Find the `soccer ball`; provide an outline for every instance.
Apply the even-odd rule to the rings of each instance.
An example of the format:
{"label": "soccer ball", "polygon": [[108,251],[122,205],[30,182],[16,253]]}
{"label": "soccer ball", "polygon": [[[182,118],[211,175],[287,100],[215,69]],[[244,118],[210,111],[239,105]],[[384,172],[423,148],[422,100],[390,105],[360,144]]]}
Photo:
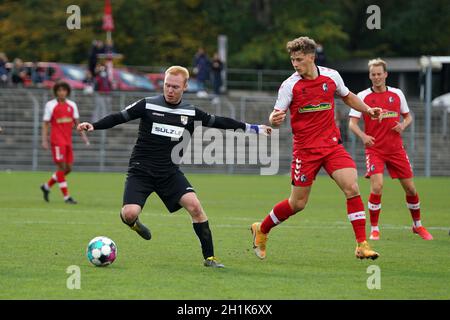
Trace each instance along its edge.
{"label": "soccer ball", "polygon": [[96,237],[89,242],[86,253],[89,261],[96,266],[106,266],[113,263],[117,256],[117,246],[112,240],[107,237],[101,236]]}

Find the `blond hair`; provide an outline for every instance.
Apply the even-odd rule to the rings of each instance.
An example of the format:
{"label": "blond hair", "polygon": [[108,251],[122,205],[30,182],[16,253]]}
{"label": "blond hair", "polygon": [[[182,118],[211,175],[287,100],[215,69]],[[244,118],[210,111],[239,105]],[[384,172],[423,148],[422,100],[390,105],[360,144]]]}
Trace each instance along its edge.
{"label": "blond hair", "polygon": [[387,63],[383,60],[380,58],[375,58],[377,59],[373,59],[369,60],[368,65],[369,70],[374,66],[382,66],[385,73],[387,70]]}
{"label": "blond hair", "polygon": [[181,74],[185,79],[186,82],[189,78],[189,72],[185,67],[179,66],[170,66],[165,72],[166,77],[169,74],[173,75],[177,75]]}
{"label": "blond hair", "polygon": [[294,52],[300,52],[304,54],[314,54],[316,50],[317,46],[316,42],[312,39],[304,36],[305,37],[300,37],[288,42],[287,43],[286,47],[288,51],[290,54]]}

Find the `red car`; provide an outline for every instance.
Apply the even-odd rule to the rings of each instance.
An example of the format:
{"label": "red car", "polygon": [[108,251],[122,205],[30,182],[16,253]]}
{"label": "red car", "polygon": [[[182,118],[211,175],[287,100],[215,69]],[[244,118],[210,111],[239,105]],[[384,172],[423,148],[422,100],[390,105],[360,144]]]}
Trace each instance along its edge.
{"label": "red car", "polygon": [[81,66],[61,63],[47,62],[38,62],[36,68],[35,66],[34,75],[29,71],[30,77],[32,81],[36,84],[36,78],[42,82],[43,87],[48,88],[52,88],[56,81],[62,80],[66,82],[70,85],[72,89],[79,90],[84,89],[86,85],[83,81],[86,76],[86,69]]}

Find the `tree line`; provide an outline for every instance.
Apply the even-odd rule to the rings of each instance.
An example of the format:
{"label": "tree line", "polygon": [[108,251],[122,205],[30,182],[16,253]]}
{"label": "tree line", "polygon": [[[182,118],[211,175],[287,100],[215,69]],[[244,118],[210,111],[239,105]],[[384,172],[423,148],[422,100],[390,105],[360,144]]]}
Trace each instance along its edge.
{"label": "tree line", "polygon": [[[158,65],[181,64],[190,66],[197,48],[203,46],[211,56],[216,49],[218,34],[228,35],[229,55],[229,66],[247,68],[266,68],[285,69],[290,67],[285,48],[286,41],[301,35],[307,35],[315,39],[323,45],[328,61],[358,57],[393,56],[450,55],[450,6],[446,0],[404,0],[392,1],[354,0],[220,0],[112,0],[115,29],[113,35],[115,50],[124,55],[123,63],[130,65]],[[86,64],[92,40],[106,38],[102,29],[103,1],[81,0],[1,0],[0,5],[0,52],[5,52],[11,61],[15,56],[27,61],[55,61]],[[66,26],[67,15],[66,8],[73,3],[81,8],[81,30],[68,30]],[[373,30],[367,28],[367,7],[374,4],[380,6],[381,28]]]}

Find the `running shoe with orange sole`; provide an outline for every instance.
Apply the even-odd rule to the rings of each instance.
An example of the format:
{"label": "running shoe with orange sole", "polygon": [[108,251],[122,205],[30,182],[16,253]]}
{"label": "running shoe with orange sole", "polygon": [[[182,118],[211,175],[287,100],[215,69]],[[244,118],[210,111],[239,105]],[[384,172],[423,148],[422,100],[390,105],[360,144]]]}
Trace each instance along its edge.
{"label": "running shoe with orange sole", "polygon": [[260,227],[261,223],[257,222],[256,222],[251,225],[251,230],[253,237],[253,246],[256,256],[261,259],[265,259],[266,255],[266,250],[267,234],[265,234],[260,231]]}

